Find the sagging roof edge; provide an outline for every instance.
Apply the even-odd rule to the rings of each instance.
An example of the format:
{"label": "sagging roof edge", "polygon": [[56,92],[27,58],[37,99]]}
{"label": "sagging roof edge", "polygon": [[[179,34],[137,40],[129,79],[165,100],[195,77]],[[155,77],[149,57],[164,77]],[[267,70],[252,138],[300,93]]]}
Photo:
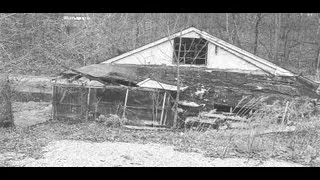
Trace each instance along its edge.
{"label": "sagging roof edge", "polygon": [[[320,83],[312,80],[306,77],[300,75],[294,76],[277,76],[286,78],[287,77],[291,77],[293,78],[297,81],[306,85],[306,86],[315,90],[318,88],[319,88]],[[91,75],[83,74],[83,72],[70,68],[66,67],[63,67],[69,70],[75,74],[82,74],[86,77],[91,80],[97,80],[98,82],[105,83],[105,80],[106,79],[111,79],[113,78],[114,81],[117,81],[121,79],[116,80],[114,77],[107,77],[103,78],[104,80],[102,80],[98,77],[91,77]],[[141,65],[136,65],[122,64],[121,65],[115,64],[108,64],[108,65],[115,66],[136,67],[140,67],[142,66]],[[210,69],[203,67],[202,70],[209,72],[215,71],[215,69]],[[133,81],[132,80],[131,85],[138,86],[137,83],[142,80],[138,80],[140,81]],[[126,85],[130,84],[131,83],[127,80],[123,78],[121,80],[126,83],[123,84]],[[93,64],[96,65],[103,65],[101,66],[107,65],[107,62],[103,64]],[[159,66],[163,67],[163,65],[153,65],[157,67]],[[145,66],[149,67],[151,65],[142,65],[143,66]],[[197,70],[199,70],[199,68],[194,68]],[[219,70],[217,71],[221,71],[225,72],[223,70]],[[238,73],[242,73],[240,72],[235,72]],[[90,64],[89,66],[91,66]],[[253,75],[255,75],[254,73]],[[99,81],[100,79],[101,81]]]}
{"label": "sagging roof edge", "polygon": [[[107,85],[108,81],[105,80],[111,77],[98,78],[100,77],[94,77],[88,74],[70,68],[71,71],[75,72],[75,73],[84,77],[91,81],[96,81],[102,84],[104,84],[103,86],[99,85],[100,86],[94,86],[78,84],[68,83],[56,83],[57,79],[52,80],[56,85],[67,86],[80,86],[94,88],[99,88],[118,87],[124,87],[129,88],[127,87],[133,88],[131,87],[146,89],[151,89],[155,90],[156,89],[170,91],[177,91],[178,87],[177,86],[165,83],[162,83],[158,81],[148,78],[142,81],[137,83],[135,82],[131,82],[127,81],[124,83],[122,83],[126,80],[112,78],[111,81],[118,81],[119,86],[115,85]],[[151,84],[147,85],[144,84],[150,81],[153,82],[156,82],[158,86],[155,86]],[[183,91],[187,89],[189,87],[187,86],[183,87],[180,87],[180,91]]]}

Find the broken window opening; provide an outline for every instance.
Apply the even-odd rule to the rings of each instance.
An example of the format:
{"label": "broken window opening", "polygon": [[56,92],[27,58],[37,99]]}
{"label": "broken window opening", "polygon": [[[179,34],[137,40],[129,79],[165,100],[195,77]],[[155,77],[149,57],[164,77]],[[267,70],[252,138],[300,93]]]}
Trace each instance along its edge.
{"label": "broken window opening", "polygon": [[[181,38],[181,44],[179,47],[180,37],[176,37],[174,40],[174,63],[177,63],[177,59],[179,56],[179,63],[182,64],[202,65],[206,65],[207,61],[208,41],[202,38]],[[180,51],[179,49],[180,46]]]}

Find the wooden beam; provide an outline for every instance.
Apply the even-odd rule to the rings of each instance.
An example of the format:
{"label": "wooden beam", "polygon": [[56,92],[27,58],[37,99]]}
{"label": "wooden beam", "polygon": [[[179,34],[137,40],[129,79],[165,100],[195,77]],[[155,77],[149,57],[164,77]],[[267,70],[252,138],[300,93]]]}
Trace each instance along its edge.
{"label": "wooden beam", "polygon": [[205,117],[212,118],[227,119],[225,120],[241,121],[247,122],[249,121],[248,119],[237,116],[228,116],[221,114],[206,114],[202,115]]}
{"label": "wooden beam", "polygon": [[124,107],[123,114],[122,118],[125,118],[125,113],[127,104],[128,94],[129,90],[127,87],[126,92],[126,94],[124,103]]}
{"label": "wooden beam", "polygon": [[111,85],[99,86],[91,86],[76,84],[65,84],[59,83],[55,83],[54,82],[55,86],[64,87],[75,87],[84,88],[101,89],[123,89],[126,88],[124,89],[136,90],[147,91],[154,92],[159,90],[156,89],[140,87],[122,86]]}
{"label": "wooden beam", "polygon": [[160,120],[160,124],[163,125],[163,118],[164,110],[166,99],[166,91],[165,91],[163,99],[162,109],[161,114]]}
{"label": "wooden beam", "polygon": [[67,93],[66,89],[63,93],[63,94],[59,101],[59,104],[62,104],[62,102],[64,99],[66,95],[66,91]]}
{"label": "wooden beam", "polygon": [[168,98],[166,105],[167,103],[166,111],[163,124],[165,125],[167,120],[168,108],[170,104],[169,101],[170,103],[170,93],[167,98]]}
{"label": "wooden beam", "polygon": [[284,114],[282,119],[282,123],[280,123],[284,125],[285,123],[287,112],[289,104],[289,100],[288,102],[287,100],[285,109]]}

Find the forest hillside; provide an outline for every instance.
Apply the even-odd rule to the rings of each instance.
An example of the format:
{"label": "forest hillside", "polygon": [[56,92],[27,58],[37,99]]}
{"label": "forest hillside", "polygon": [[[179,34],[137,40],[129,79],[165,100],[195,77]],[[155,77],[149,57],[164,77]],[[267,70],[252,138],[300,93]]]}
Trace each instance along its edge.
{"label": "forest hillside", "polygon": [[[101,62],[115,56],[191,26],[198,28],[261,57],[265,58],[280,66],[304,75],[315,77],[319,64],[320,40],[320,15],[311,13],[194,13],[78,13],[4,13],[0,15],[0,73],[53,76],[64,70],[62,66],[73,67],[78,67]],[[79,20],[64,17],[79,16],[86,17]]]}

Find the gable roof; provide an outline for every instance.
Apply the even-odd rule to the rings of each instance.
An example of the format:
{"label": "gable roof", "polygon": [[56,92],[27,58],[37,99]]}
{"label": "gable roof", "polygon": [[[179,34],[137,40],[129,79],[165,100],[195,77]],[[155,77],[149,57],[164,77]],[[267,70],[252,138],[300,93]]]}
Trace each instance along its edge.
{"label": "gable roof", "polygon": [[229,52],[235,55],[240,57],[241,59],[254,66],[268,73],[273,75],[288,76],[296,76],[296,75],[289,71],[274,64],[267,60],[257,56],[236,46],[229,43],[213,36],[201,30],[197,29],[193,27],[188,28],[181,31],[160,39],[133,50],[129,51],[118,56],[112,58],[101,63],[112,63],[133,54],[138,53],[144,50],[157,45],[165,42],[171,40],[176,37],[182,36],[189,33],[194,32],[211,43],[219,47],[224,49]]}

